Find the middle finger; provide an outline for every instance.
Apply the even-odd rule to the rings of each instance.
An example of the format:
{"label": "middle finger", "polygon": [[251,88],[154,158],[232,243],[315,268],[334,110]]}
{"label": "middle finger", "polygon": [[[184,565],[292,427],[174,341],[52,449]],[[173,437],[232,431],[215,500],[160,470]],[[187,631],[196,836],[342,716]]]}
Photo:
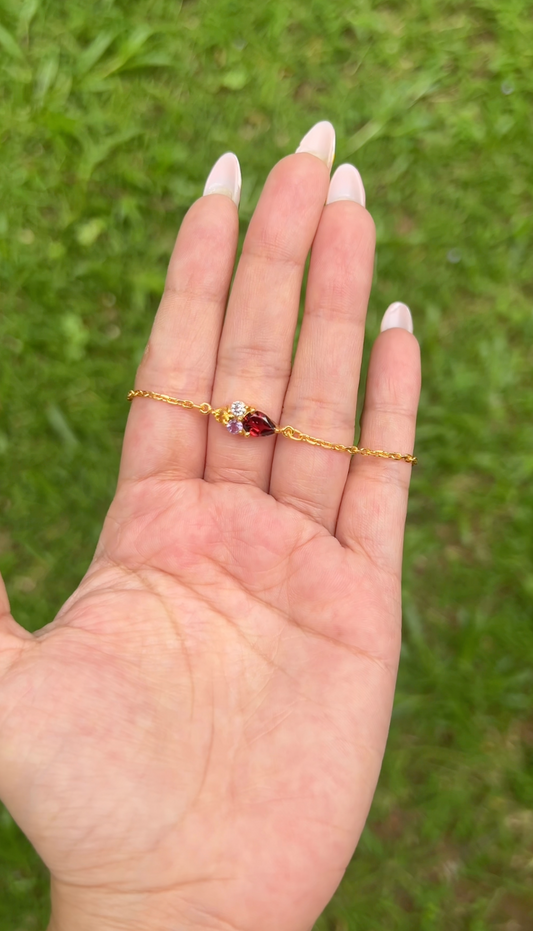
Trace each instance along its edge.
{"label": "middle finger", "polygon": [[[331,182],[328,198],[313,245],[308,279],[305,311],[294,366],[285,399],[281,425],[291,425],[306,434],[334,443],[352,446],[354,439],[357,393],[363,345],[366,313],[373,272],[375,231],[373,220],[365,208],[364,188],[358,171],[350,164],[338,168]],[[333,532],[350,464],[349,455],[300,442],[291,442],[279,438],[272,469],[270,492],[275,498],[300,510]]]}
{"label": "middle finger", "polygon": [[[217,408],[239,400],[267,414],[274,422],[278,422],[290,372],[292,351],[305,263],[325,204],[336,135],[330,123],[323,122],[316,125],[304,138],[296,153],[280,161],[270,173],[248,229],[229,302],[219,348],[212,403]],[[209,425],[205,479],[209,481],[226,481],[255,484],[268,490],[275,437],[246,438],[232,435],[213,420]]]}

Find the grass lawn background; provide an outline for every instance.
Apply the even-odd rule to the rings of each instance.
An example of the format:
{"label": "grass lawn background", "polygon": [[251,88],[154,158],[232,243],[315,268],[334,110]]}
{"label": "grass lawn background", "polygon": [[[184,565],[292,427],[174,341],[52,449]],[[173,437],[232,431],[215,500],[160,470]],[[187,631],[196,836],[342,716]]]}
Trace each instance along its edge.
{"label": "grass lawn background", "polygon": [[[424,381],[406,546],[404,605],[405,642],[391,736],[374,805],[356,857],[315,931],[529,931],[533,928],[533,567],[532,523],[533,435],[532,190],[533,21],[530,0],[267,0],[92,0],[0,0],[0,559],[17,619],[31,629],[49,622],[87,569],[114,486],[130,388],[160,295],[169,254],[182,216],[201,189],[213,161],[228,148],[238,153],[243,169],[242,234],[272,163],[293,149],[315,120],[330,118],[337,128],[337,164],[352,160],[362,173],[378,233],[376,271],[367,330],[371,342],[387,303],[401,298],[411,306],[423,353]],[[6,812],[0,810],[0,928],[4,931],[45,929],[48,912],[47,873]]]}

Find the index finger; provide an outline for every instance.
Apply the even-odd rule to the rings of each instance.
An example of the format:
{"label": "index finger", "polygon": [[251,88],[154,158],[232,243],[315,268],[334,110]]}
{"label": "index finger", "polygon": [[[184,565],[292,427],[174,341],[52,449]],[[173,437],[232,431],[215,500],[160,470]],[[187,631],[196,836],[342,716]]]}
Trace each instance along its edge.
{"label": "index finger", "polygon": [[[218,160],[208,178],[203,196],[192,205],[182,223],[169,265],[164,291],[144,356],[139,367],[135,384],[136,388],[202,403],[211,399],[217,352],[238,241],[238,205],[240,190],[240,170],[237,156],[227,153]],[[204,471],[207,429],[207,417],[149,399],[133,399],[125,435],[119,480],[140,479],[157,473],[170,472],[177,478],[201,477]]]}

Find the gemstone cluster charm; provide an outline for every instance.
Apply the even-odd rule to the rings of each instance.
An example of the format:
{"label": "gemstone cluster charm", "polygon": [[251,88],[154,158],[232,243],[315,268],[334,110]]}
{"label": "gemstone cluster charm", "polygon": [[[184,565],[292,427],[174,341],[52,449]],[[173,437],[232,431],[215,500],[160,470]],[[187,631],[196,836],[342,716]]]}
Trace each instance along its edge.
{"label": "gemstone cluster charm", "polygon": [[276,425],[267,415],[262,412],[249,407],[243,401],[234,401],[227,410],[230,416],[226,424],[227,431],[234,435],[242,435],[255,437],[273,435],[276,431]]}

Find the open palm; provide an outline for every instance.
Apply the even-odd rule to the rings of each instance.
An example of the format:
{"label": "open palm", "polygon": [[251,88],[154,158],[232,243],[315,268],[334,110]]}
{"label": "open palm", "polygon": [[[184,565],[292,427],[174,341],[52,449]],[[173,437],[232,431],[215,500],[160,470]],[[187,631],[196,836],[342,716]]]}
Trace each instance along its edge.
{"label": "open palm", "polygon": [[[87,575],[53,622],[33,637],[19,629],[6,610],[0,625],[0,795],[52,872],[54,929],[238,929],[242,931],[308,931],[337,886],[363,828],[377,780],[388,730],[399,653],[401,553],[410,464],[344,454],[280,438],[235,438],[211,418],[144,398],[132,401],[117,492]],[[307,149],[283,160],[272,170],[250,225],[228,304],[227,298],[237,243],[237,209],[226,191],[199,199],[184,219],[171,261],[165,292],[137,379],[137,387],[221,406],[240,399],[305,432],[350,445],[353,434],[365,316],[373,264],[373,224],[367,211],[351,197],[355,175],[342,165],[336,182],[343,198],[325,206],[329,180],[328,158],[318,144],[332,131],[322,123]],[[418,346],[405,327],[383,331],[373,348],[361,438],[366,447],[411,451],[419,386]],[[291,357],[304,263],[313,244],[304,319],[294,366]],[[216,171],[233,174],[237,187],[236,161],[226,155]]]}

